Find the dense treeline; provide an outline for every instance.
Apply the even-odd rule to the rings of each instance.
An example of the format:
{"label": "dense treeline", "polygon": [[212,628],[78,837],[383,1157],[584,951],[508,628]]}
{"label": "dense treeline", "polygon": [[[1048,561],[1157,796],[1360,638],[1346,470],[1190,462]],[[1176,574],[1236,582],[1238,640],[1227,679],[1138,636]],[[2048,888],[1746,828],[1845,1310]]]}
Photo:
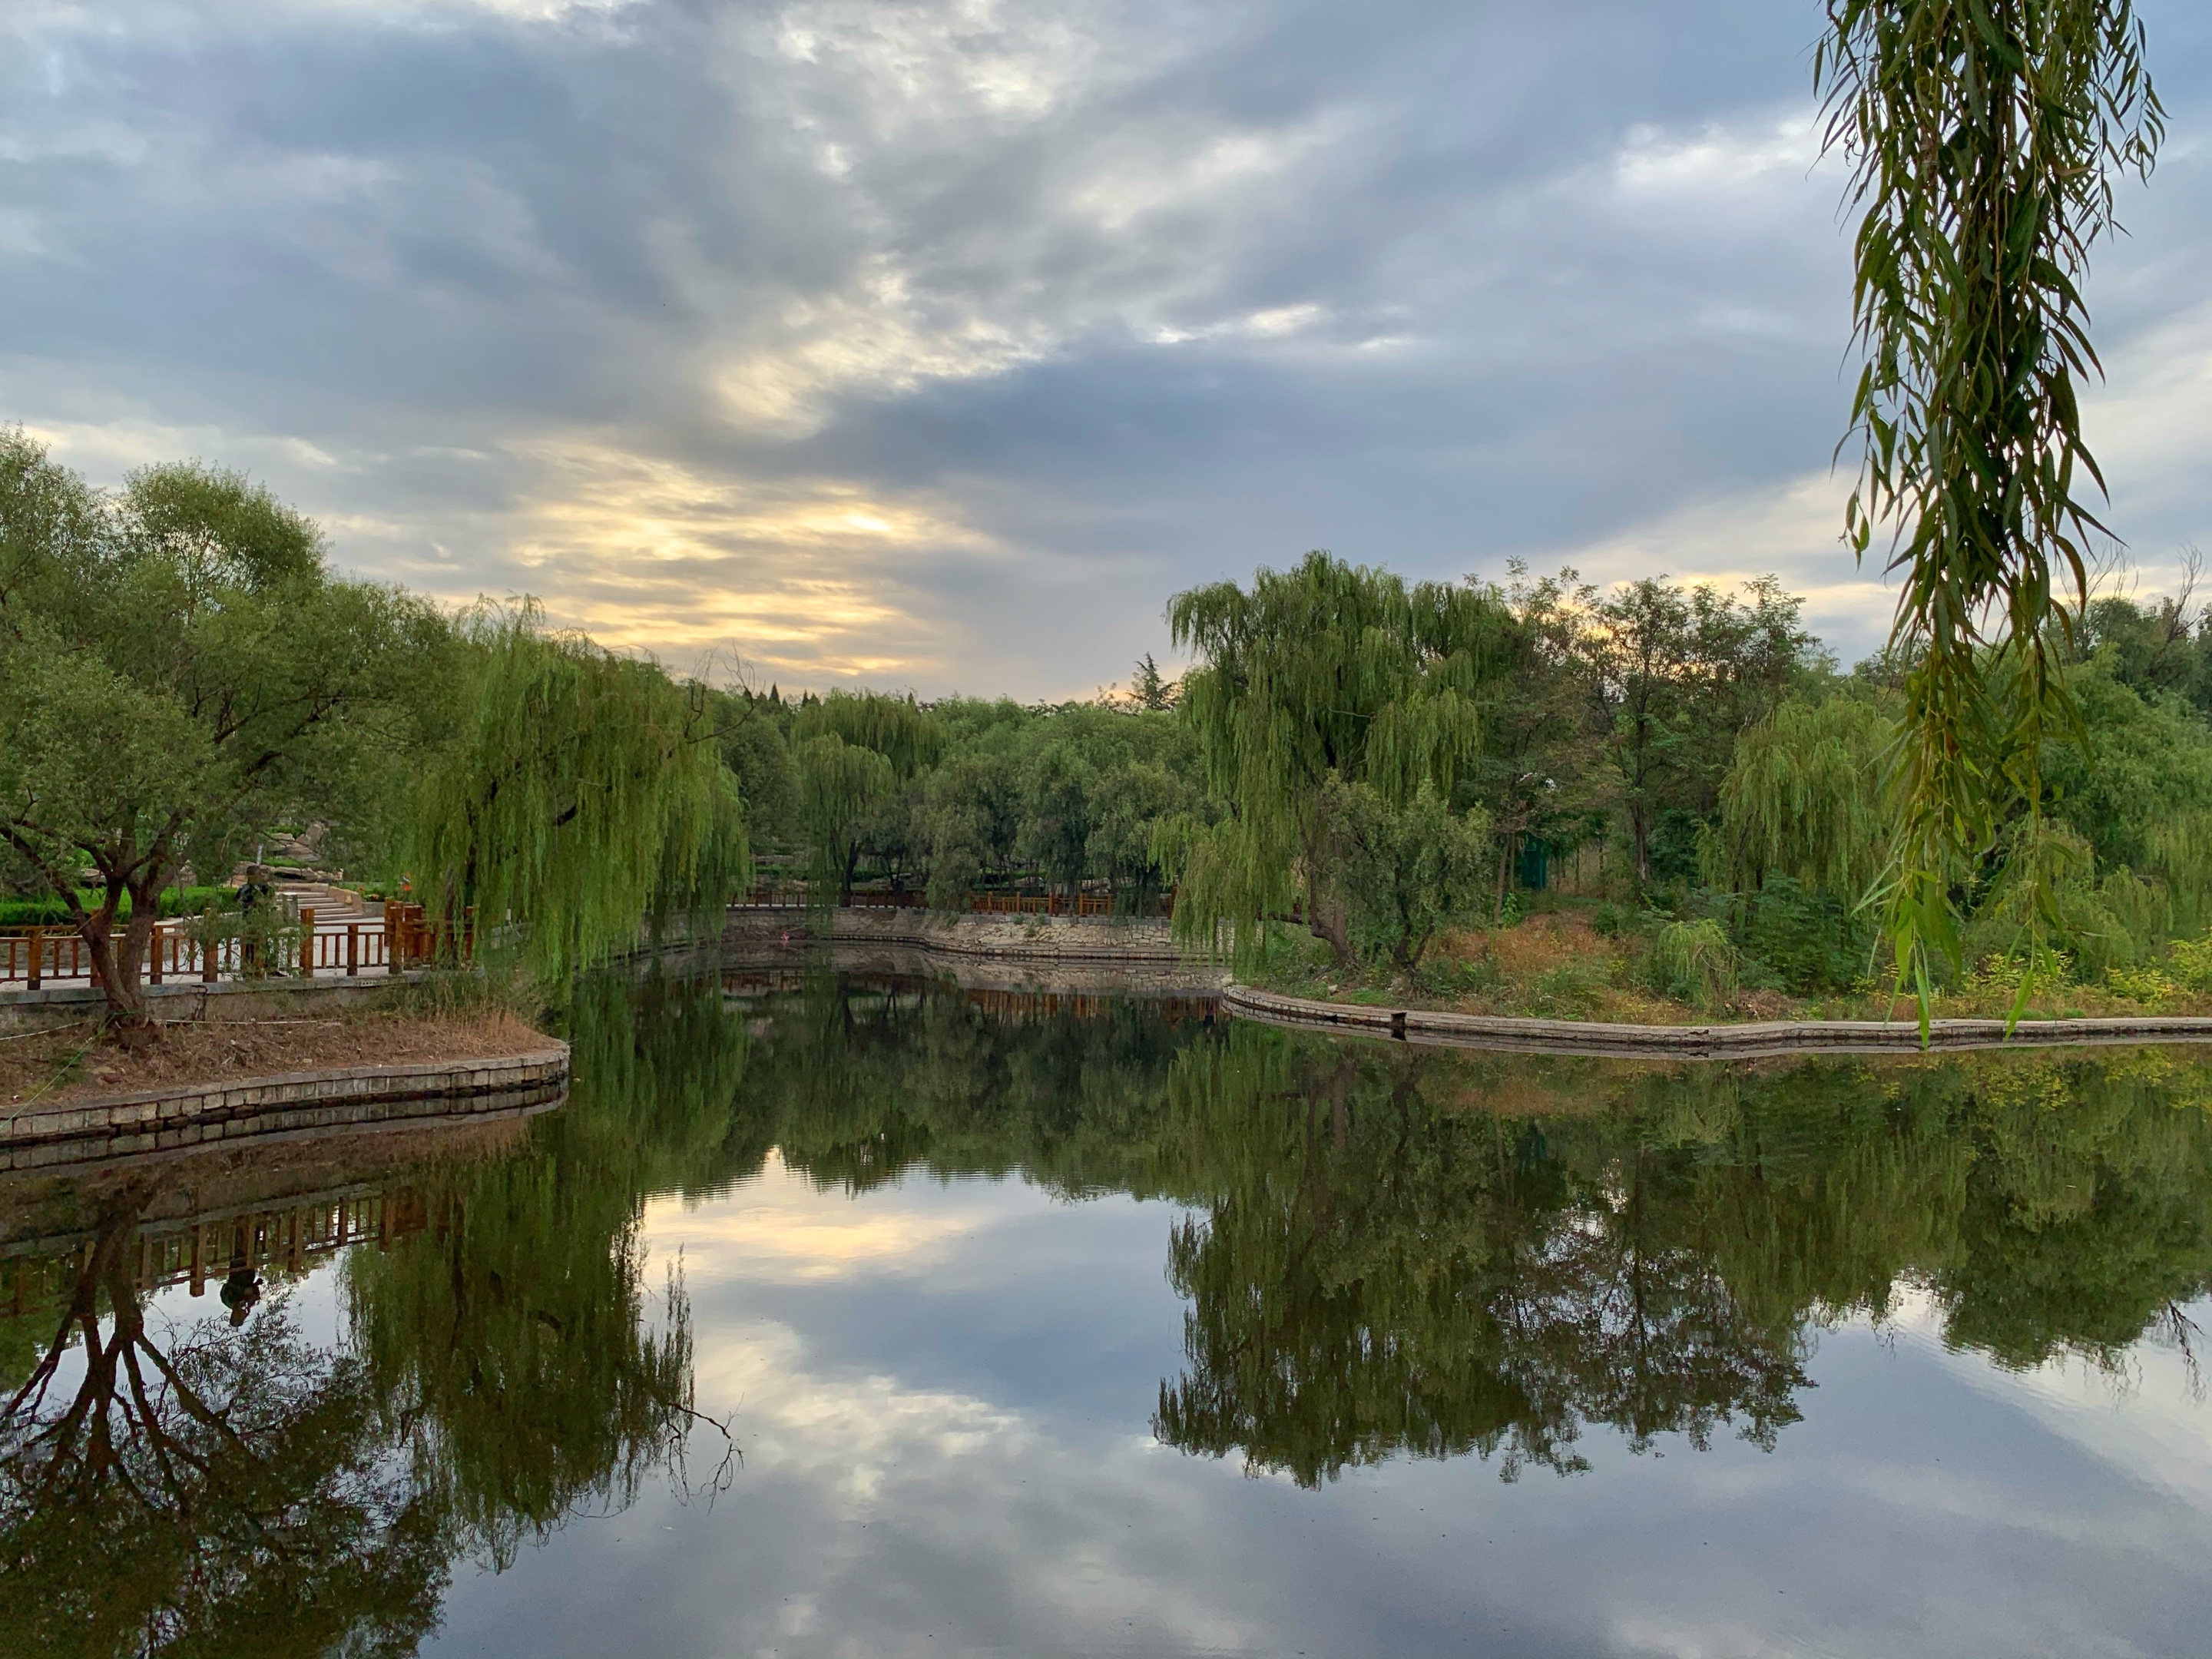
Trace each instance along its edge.
{"label": "dense treeline", "polygon": [[[1652,991],[1714,1005],[1762,988],[1800,994],[1845,989],[1888,971],[1876,918],[1902,859],[1886,799],[1910,663],[1888,655],[1844,672],[1802,625],[1799,601],[1767,578],[1733,593],[1651,577],[1601,592],[1574,576],[1418,583],[1326,556],[1175,596],[1167,622],[1191,661],[1179,684],[1145,658],[1126,690],[1060,704],[708,686],[548,626],[531,602],[448,612],[403,592],[333,574],[315,526],[239,476],[191,465],[144,468],[112,494],[94,490],[18,431],[0,444],[0,886],[54,907],[85,939],[118,1020],[143,1022],[145,934],[187,878],[214,885],[273,830],[314,825],[326,863],[395,884],[552,983],[634,939],[646,919],[716,912],[754,871],[826,904],[872,885],[952,909],[988,890],[1087,896],[1124,915],[1173,908],[1185,938],[1276,963],[1302,933],[1332,979],[1364,975],[1456,995],[1480,990],[1465,938],[1547,902],[1558,868]],[[2044,739],[2038,782],[1949,872],[1948,902],[1964,921],[1955,977],[2092,981],[2142,1000],[2212,988],[2212,962],[2168,956],[2212,920],[2212,635],[2188,592],[2148,605],[2112,595],[2091,603],[2056,670],[2077,719]]]}
{"label": "dense treeline", "polygon": [[52,902],[87,943],[113,1021],[128,1035],[150,1029],[140,975],[164,896],[188,880],[221,886],[265,836],[312,828],[326,865],[400,880],[455,934],[472,914],[489,947],[512,951],[549,981],[635,938],[643,916],[681,908],[715,910],[747,868],[742,805],[718,748],[706,690],[544,624],[534,607],[478,607],[456,616],[401,589],[337,576],[314,525],[239,475],[191,464],[144,467],[112,494],[94,489],[20,431],[0,431],[0,889]]}
{"label": "dense treeline", "polygon": [[841,692],[785,700],[779,689],[712,693],[724,758],[740,782],[751,832],[770,872],[812,883],[823,896],[848,897],[861,880],[918,894],[944,908],[965,908],[972,890],[1018,888],[1067,894],[1096,889],[1127,912],[1150,908],[1168,880],[1158,848],[1164,827],[1206,812],[1193,734],[1171,710],[1172,689],[1154,682],[1146,696],[1042,706],[953,697],[924,706],[910,696]]}

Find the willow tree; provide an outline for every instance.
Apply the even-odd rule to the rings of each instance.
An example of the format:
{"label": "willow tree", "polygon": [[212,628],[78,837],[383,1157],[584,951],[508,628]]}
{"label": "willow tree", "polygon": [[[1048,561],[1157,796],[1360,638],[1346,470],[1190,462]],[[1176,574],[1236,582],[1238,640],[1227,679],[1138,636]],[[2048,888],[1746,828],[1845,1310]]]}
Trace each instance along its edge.
{"label": "willow tree", "polygon": [[908,823],[900,791],[938,760],[946,744],[944,727],[910,696],[833,691],[827,697],[803,703],[793,726],[801,826],[808,845],[810,873],[816,900],[826,902],[833,890],[840,902],[849,901],[860,854],[872,844],[905,846]]}
{"label": "willow tree", "polygon": [[1738,736],[1731,764],[1719,787],[1719,819],[1704,849],[1708,879],[1738,889],[1756,890],[1769,872],[1778,872],[1855,904],[1870,890],[1889,857],[1889,821],[1880,807],[1881,763],[1895,732],[1893,715],[1872,697],[1840,690],[1819,699],[1791,698]]}
{"label": "willow tree", "polygon": [[1395,575],[1314,552],[1291,571],[1259,570],[1249,590],[1227,581],[1177,594],[1167,611],[1176,644],[1194,649],[1199,660],[1182,682],[1180,708],[1198,733],[1209,786],[1230,805],[1227,817],[1210,827],[1186,822],[1169,835],[1180,878],[1175,923],[1179,934],[1212,944],[1228,929],[1240,954],[1257,945],[1261,924],[1302,898],[1306,922],[1346,962],[1352,950],[1340,852],[1333,847],[1324,796],[1329,780],[1371,786],[1390,807],[1406,806],[1425,781],[1446,799],[1479,748],[1478,698],[1501,653],[1510,617],[1486,590],[1436,583],[1409,585]]}
{"label": "willow tree", "polygon": [[1826,0],[1830,30],[1815,57],[1815,84],[1826,94],[1826,143],[1854,165],[1850,198],[1866,209],[1856,241],[1855,328],[1866,360],[1852,402],[1852,434],[1863,447],[1858,481],[1847,510],[1847,537],[1863,558],[1880,533],[1901,586],[1892,644],[1908,665],[1892,787],[1897,833],[1886,915],[1900,978],[1916,981],[1926,1004],[1929,952],[1960,957],[1956,878],[1994,847],[2008,818],[2026,817],[2032,848],[2042,810],[2041,755],[2046,735],[2073,722],[2061,670],[2086,594],[2085,542],[2100,529],[2084,496],[2103,480],[2081,437],[2075,378],[2097,368],[2079,286],[2093,244],[2113,226],[2116,179],[2149,173],[2163,126],[2130,0]]}
{"label": "willow tree", "polygon": [[514,610],[483,606],[462,620],[468,654],[457,732],[423,776],[418,797],[415,882],[431,913],[453,923],[472,908],[484,946],[511,951],[528,969],[551,982],[636,940],[642,921],[680,908],[718,915],[729,888],[743,881],[750,860],[738,793],[717,750],[715,724],[698,688],[676,684],[656,664],[607,652],[580,634],[548,631],[534,604]]}
{"label": "willow tree", "polygon": [[827,697],[803,704],[794,722],[793,738],[801,742],[822,735],[834,736],[847,744],[878,752],[889,761],[902,781],[936,763],[945,744],[942,725],[910,695],[902,697],[882,693],[833,691]]}

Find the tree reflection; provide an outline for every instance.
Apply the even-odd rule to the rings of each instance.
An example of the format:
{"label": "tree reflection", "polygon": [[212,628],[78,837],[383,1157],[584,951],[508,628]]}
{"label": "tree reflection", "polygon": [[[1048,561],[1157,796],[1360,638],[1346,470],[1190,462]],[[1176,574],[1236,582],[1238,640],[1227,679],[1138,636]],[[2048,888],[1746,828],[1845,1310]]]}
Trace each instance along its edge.
{"label": "tree reflection", "polygon": [[361,1364],[305,1342],[281,1300],[239,1322],[211,1317],[161,1334],[149,1329],[133,1273],[137,1206],[126,1201],[106,1218],[83,1256],[54,1334],[0,1419],[0,1649],[10,1654],[405,1655],[434,1624],[447,1559],[437,1511],[390,1455],[370,1381]]}
{"label": "tree reflection", "polygon": [[1931,1302],[1949,1340],[2018,1367],[2066,1353],[2114,1367],[2138,1340],[2193,1340],[2185,1307],[2212,1285],[2212,1060],[2194,1050],[2099,1051],[1919,1060],[1673,1065],[1450,1054],[1232,1024],[1171,1024],[1133,1000],[1089,1012],[1042,998],[1010,1010],[945,988],[823,977],[781,998],[751,1054],[741,1136],[826,1185],[861,1192],[919,1166],[945,1176],[1016,1172],[1070,1197],[1114,1190],[1176,1200],[1192,1212],[1170,1230],[1168,1274],[1187,1299],[1184,1373],[1162,1384],[1154,1426],[1169,1443],[1315,1482],[1392,1455],[1493,1456],[1503,1472],[1582,1469],[1591,1425],[1645,1450],[1669,1435],[1701,1448],[1725,1432],[1769,1448],[1798,1416],[1820,1328],[1846,1317],[1892,1318],[1911,1296]]}
{"label": "tree reflection", "polygon": [[2212,1152],[2206,1063],[2196,1055],[2000,1056],[1887,1067],[1828,1062],[1764,1068],[1605,1066],[1341,1047],[1242,1026],[1180,1062],[1170,1094],[1196,1216],[1171,1238],[1170,1277],[1188,1297],[1185,1375],[1162,1388],[1155,1428],[1170,1443],[1315,1482],[1393,1453],[1496,1455],[1509,1478],[1530,1463],[1573,1472],[1583,1425],[1609,1425],[1639,1451],[1670,1432],[1702,1449],[1723,1424],[1764,1448],[1796,1418],[1814,1334],[1849,1316],[1889,1316],[1911,1290],[1932,1297],[1951,1340],[2009,1365],[2036,1364],[2063,1351],[2110,1366],[2146,1334],[2188,1340],[2184,1304],[2212,1288]]}
{"label": "tree reflection", "polygon": [[[736,1454],[724,1426],[701,1417],[692,1402],[690,1320],[679,1273],[664,1270],[656,1292],[637,1231],[647,1194],[722,1165],[744,1035],[713,988],[593,987],[574,1009],[579,1083],[572,1100],[507,1152],[403,1170],[410,1225],[349,1250],[338,1271],[346,1328],[336,1343],[307,1340],[282,1286],[264,1295],[252,1261],[232,1263],[218,1315],[173,1326],[146,1314],[141,1283],[148,1184],[118,1190],[58,1277],[59,1303],[0,1419],[0,1654],[407,1655],[434,1626],[451,1560],[465,1554],[501,1567],[574,1515],[626,1506],[655,1471],[670,1470],[687,1496],[726,1484]],[[686,1451],[703,1427],[705,1468],[686,1469]]]}
{"label": "tree reflection", "polygon": [[349,1257],[343,1282],[355,1349],[365,1363],[383,1421],[410,1445],[420,1486],[437,1492],[457,1547],[504,1568],[521,1544],[541,1540],[573,1515],[626,1507],[653,1472],[673,1468],[689,1488],[684,1459],[694,1427],[707,1427],[714,1449],[702,1484],[710,1491],[727,1480],[732,1451],[726,1428],[696,1412],[689,1306],[674,1263],[653,1297],[637,1229],[649,1194],[710,1178],[721,1163],[745,1055],[744,1030],[710,984],[652,981],[638,990],[606,977],[582,986],[570,1014],[574,1087],[565,1108],[538,1121],[520,1152],[475,1166],[439,1166],[420,1177],[428,1225],[398,1249]]}
{"label": "tree reflection", "polygon": [[324,1342],[304,1335],[280,1271],[258,1301],[249,1260],[217,1316],[172,1324],[144,1310],[140,1188],[123,1190],[46,1279],[36,1314],[0,1320],[0,1654],[404,1654],[430,1626],[457,1555],[501,1566],[575,1515],[622,1507],[661,1470],[694,1493],[729,1480],[734,1448],[692,1398],[693,1332],[678,1264],[647,1259],[641,1224],[652,1194],[708,1194],[781,1158],[823,1187],[861,1194],[908,1171],[1024,1177],[1070,1200],[1115,1191],[1173,1201],[1167,1272],[1187,1303],[1182,1370],[1159,1387],[1155,1430],[1169,1444],[1316,1483],[1389,1456],[1480,1455],[1506,1474],[1583,1469],[1597,1429],[1642,1450],[1735,1435],[1771,1447],[1803,1408],[1812,1349],[1826,1324],[1930,1310],[1949,1340],[2018,1367],[2066,1353],[2117,1368],[2144,1337],[2195,1344],[2188,1309],[2212,1286],[2212,1057],[2185,1050],[1672,1066],[1448,1054],[1207,1022],[1190,1008],[973,995],[911,981],[818,980],[788,989],[676,981],[586,986],[572,1008],[575,1092],[514,1146],[404,1170],[406,1225],[348,1254],[336,1279],[343,1328]]}

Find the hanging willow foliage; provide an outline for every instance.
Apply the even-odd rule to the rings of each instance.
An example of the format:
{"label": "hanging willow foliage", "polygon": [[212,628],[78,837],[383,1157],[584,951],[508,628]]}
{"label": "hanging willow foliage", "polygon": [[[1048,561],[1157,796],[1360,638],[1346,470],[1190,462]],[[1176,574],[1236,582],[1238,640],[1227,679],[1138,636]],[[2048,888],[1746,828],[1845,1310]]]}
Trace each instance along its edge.
{"label": "hanging willow foliage", "polygon": [[483,948],[515,950],[526,968],[550,983],[634,942],[644,921],[680,910],[718,915],[730,888],[745,879],[749,857],[736,783],[720,760],[704,699],[651,663],[608,653],[580,635],[548,631],[534,603],[514,610],[483,605],[461,620],[470,659],[457,732],[420,784],[414,851],[415,884],[432,914],[450,919],[473,907]]}
{"label": "hanging willow foliage", "polygon": [[1510,617],[1486,590],[1427,582],[1409,586],[1400,577],[1314,552],[1287,573],[1261,569],[1249,591],[1231,581],[1187,591],[1172,599],[1167,614],[1176,645],[1194,649],[1200,660],[1183,681],[1180,709],[1199,734],[1210,786],[1231,808],[1218,825],[1181,820],[1164,836],[1155,854],[1179,875],[1175,926],[1182,936],[1212,945],[1227,929],[1240,956],[1258,945],[1260,924],[1303,896],[1306,920],[1343,957],[1349,947],[1342,902],[1336,897],[1322,797],[1329,779],[1370,785],[1394,807],[1411,801],[1425,780],[1448,799],[1456,773],[1475,759],[1479,740],[1478,698],[1503,659]]}
{"label": "hanging willow foliage", "polygon": [[799,744],[819,735],[830,735],[850,745],[875,751],[890,762],[900,780],[908,779],[936,763],[944,750],[945,734],[942,725],[910,695],[902,697],[876,692],[854,693],[837,690],[821,700],[803,705],[794,723],[793,739]]}
{"label": "hanging willow foliage", "polygon": [[1741,732],[1718,792],[1719,821],[1704,849],[1707,878],[1718,886],[1755,891],[1769,872],[1782,873],[1855,904],[1869,892],[1889,858],[1889,818],[1881,809],[1880,769],[1896,729],[1891,714],[1866,696],[1838,691],[1815,702],[1794,697]]}
{"label": "hanging willow foliage", "polygon": [[1850,416],[1863,453],[1846,532],[1862,557],[1880,530],[1903,582],[1892,642],[1909,665],[1892,786],[1897,833],[1886,916],[1900,977],[1916,980],[1925,1011],[1930,949],[1957,961],[1960,942],[1951,878],[1992,850],[2008,817],[2027,816],[2033,842],[2042,812],[2039,757],[2046,737],[2073,722],[2060,669],[2086,590],[2084,541],[2098,526],[2080,491],[2102,480],[2081,437],[2075,376],[2096,367],[2078,285],[2094,241],[2112,226],[2117,177],[2148,173],[2163,127],[2130,0],[1826,0],[1830,31],[1815,56],[1815,85],[1826,94],[1826,144],[1854,165],[1850,198],[1866,208],[1856,241],[1855,326],[1866,360]]}

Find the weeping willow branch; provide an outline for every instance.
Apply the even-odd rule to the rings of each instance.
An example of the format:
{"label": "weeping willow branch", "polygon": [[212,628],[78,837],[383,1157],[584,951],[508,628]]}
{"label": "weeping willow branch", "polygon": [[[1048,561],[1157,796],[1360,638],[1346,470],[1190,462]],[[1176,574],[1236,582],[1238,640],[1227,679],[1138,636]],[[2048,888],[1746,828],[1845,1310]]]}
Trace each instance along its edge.
{"label": "weeping willow branch", "polygon": [[1258,571],[1249,592],[1227,581],[1176,595],[1167,613],[1176,645],[1193,647],[1200,662],[1184,679],[1179,708],[1198,733],[1210,786],[1231,809],[1216,825],[1186,820],[1163,826],[1153,852],[1179,878],[1175,924],[1179,935],[1212,947],[1225,931],[1241,957],[1258,946],[1262,923],[1302,900],[1305,921],[1345,960],[1351,950],[1347,915],[1335,893],[1342,852],[1331,845],[1322,793],[1330,779],[1372,787],[1388,806],[1404,806],[1425,782],[1449,801],[1456,774],[1471,765],[1479,749],[1479,697],[1503,665],[1510,618],[1487,591],[1430,582],[1409,586],[1395,576],[1314,552],[1290,572]]}
{"label": "weeping willow branch", "polygon": [[1826,146],[1854,165],[1850,198],[1865,210],[1856,241],[1855,328],[1865,359],[1844,442],[1861,445],[1859,479],[1847,509],[1846,535],[1860,557],[1887,534],[1889,568],[1902,579],[1892,643],[1909,665],[1890,785],[1898,837],[1883,897],[1900,981],[1917,981],[1925,1022],[1930,951],[1960,958],[1956,880],[1993,851],[2007,818],[2027,815],[2032,843],[2041,814],[2040,754],[2046,738],[2077,725],[2060,671],[2086,592],[2086,538],[2100,529],[2081,490],[2103,482],[2081,435],[2075,378],[2097,368],[2078,284],[2094,240],[2113,227],[2114,184],[2122,173],[2148,174],[2163,127],[2130,0],[1827,0],[1830,31],[1815,56],[1815,85],[1826,94]]}
{"label": "weeping willow branch", "polygon": [[547,632],[534,604],[512,611],[483,606],[462,623],[472,653],[460,729],[420,784],[414,850],[417,887],[432,912],[452,918],[473,907],[484,943],[508,947],[539,976],[553,981],[636,940],[641,921],[678,911],[715,912],[747,871],[748,850],[736,784],[720,760],[703,702],[652,663],[613,655],[580,635]]}

